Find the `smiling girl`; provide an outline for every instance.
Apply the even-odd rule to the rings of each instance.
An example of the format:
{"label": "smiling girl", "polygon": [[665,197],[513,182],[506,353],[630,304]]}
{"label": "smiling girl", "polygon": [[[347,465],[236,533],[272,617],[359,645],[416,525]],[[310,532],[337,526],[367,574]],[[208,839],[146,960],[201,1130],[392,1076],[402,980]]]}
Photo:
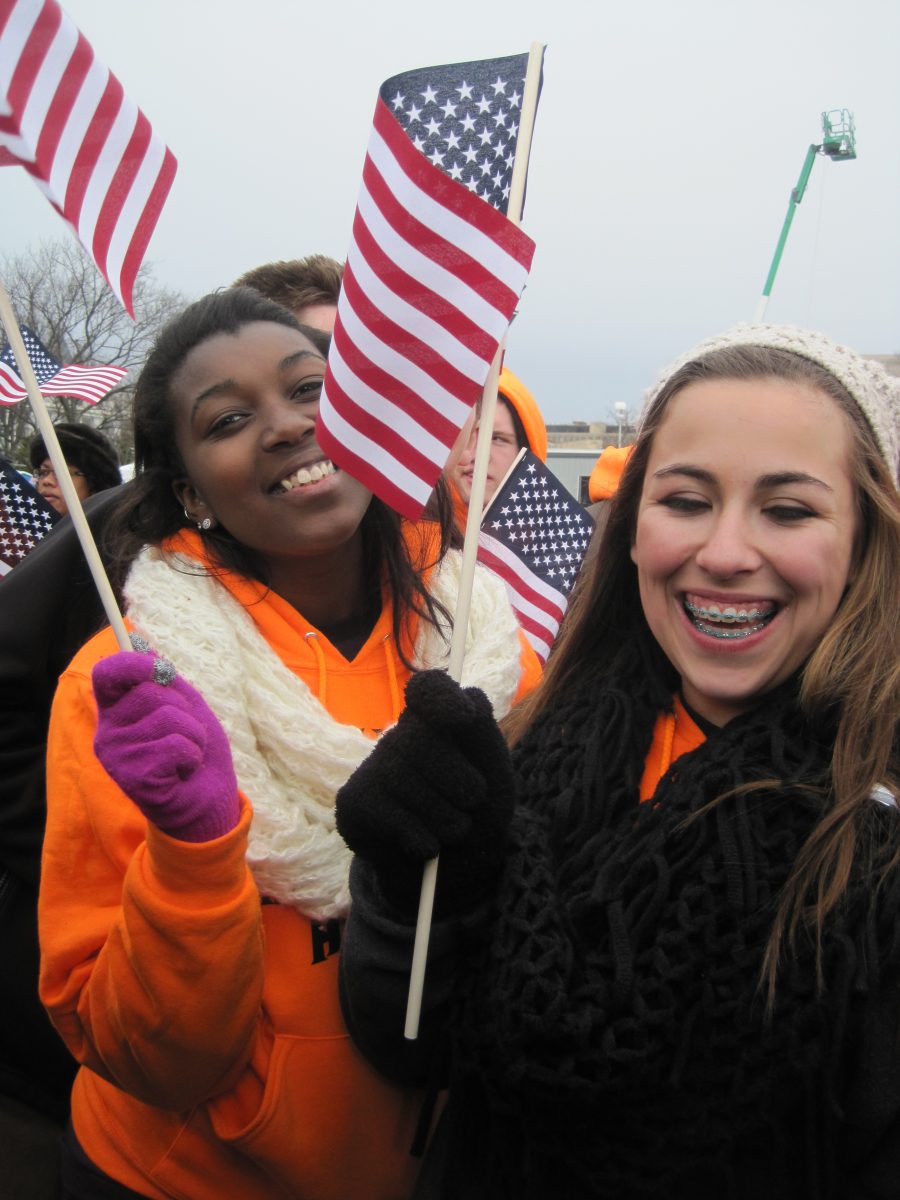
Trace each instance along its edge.
{"label": "smiling girl", "polygon": [[[698,1200],[886,1200],[896,1196],[900,1150],[900,641],[897,604],[900,593],[900,400],[897,385],[879,368],[817,334],[784,327],[741,327],[703,344],[670,369],[653,391],[597,556],[574,599],[541,685],[504,723],[513,747],[506,790],[519,789],[493,919],[462,904],[434,932],[419,1069],[440,1042],[441,1021],[449,1021],[453,1059],[449,1104],[424,1175],[423,1194],[441,1197]],[[416,708],[424,686],[443,691],[445,713],[469,702],[447,681],[424,676],[411,686],[407,714],[338,795],[338,824],[356,854],[349,954],[343,963],[347,1016],[360,1045],[386,1072],[399,1057],[392,1033],[406,985],[383,970],[409,933],[401,915],[384,907],[384,859],[372,851],[372,809],[384,811],[382,838],[395,844],[394,873],[416,862],[383,793],[394,755],[428,757],[429,739],[453,737],[447,724]],[[484,948],[475,960],[445,952],[454,930],[483,926]],[[430,821],[430,793],[402,794],[415,819]],[[471,760],[469,732],[455,738],[460,767]],[[497,763],[483,802],[503,793]]]}
{"label": "smiling girl", "polygon": [[[207,297],[189,308],[162,333],[138,381],[135,399],[136,480],[118,526],[128,621],[143,640],[139,653],[118,653],[109,630],[87,644],[62,677],[54,706],[48,755],[48,817],[41,890],[42,1000],[79,1063],[64,1159],[65,1196],[220,1199],[391,1200],[409,1194],[416,1171],[409,1153],[419,1109],[415,1096],[376,1076],[349,1042],[337,1001],[337,963],[348,900],[349,852],[334,828],[334,791],[400,713],[404,683],[416,669],[445,665],[460,562],[447,547],[450,524],[407,524],[321,453],[314,426],[325,365],[320,343],[283,308],[242,287]],[[478,573],[465,670],[504,714],[535,667],[500,584]]]}

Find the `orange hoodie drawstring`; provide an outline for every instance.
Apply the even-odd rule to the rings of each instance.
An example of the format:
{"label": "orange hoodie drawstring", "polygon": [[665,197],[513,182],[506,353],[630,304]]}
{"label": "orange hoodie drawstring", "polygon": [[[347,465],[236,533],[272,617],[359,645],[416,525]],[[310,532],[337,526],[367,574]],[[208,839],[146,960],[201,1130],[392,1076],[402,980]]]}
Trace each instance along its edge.
{"label": "orange hoodie drawstring", "polygon": [[393,636],[389,633],[382,638],[382,645],[384,650],[387,673],[390,690],[393,713],[393,722],[396,723],[402,710],[402,700],[396,672],[396,666],[390,645]]}
{"label": "orange hoodie drawstring", "polygon": [[317,697],[322,706],[326,708],[327,686],[327,677],[325,657],[315,632],[307,632],[305,636],[306,641],[312,648],[316,658],[318,667],[318,690]]}

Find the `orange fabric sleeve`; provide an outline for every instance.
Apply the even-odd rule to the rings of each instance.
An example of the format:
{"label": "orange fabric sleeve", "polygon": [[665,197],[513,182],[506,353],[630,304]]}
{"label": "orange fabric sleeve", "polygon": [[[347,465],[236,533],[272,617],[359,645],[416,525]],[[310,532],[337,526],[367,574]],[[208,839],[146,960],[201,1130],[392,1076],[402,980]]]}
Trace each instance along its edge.
{"label": "orange fabric sleeve", "polygon": [[[48,776],[55,788],[47,824],[39,910],[42,953],[40,993],[57,1028],[76,1059],[145,1102],[165,1108],[188,1109],[218,1091],[244,1062],[235,1060],[234,1046],[245,1045],[248,1059],[260,1008],[263,952],[259,895],[245,861],[249,807],[242,797],[242,818],[233,832],[212,842],[191,844],[172,839],[152,827],[105,772],[92,750],[96,715],[89,673],[70,669],[63,677],[54,703],[48,750]],[[110,635],[108,653],[117,649]]]}

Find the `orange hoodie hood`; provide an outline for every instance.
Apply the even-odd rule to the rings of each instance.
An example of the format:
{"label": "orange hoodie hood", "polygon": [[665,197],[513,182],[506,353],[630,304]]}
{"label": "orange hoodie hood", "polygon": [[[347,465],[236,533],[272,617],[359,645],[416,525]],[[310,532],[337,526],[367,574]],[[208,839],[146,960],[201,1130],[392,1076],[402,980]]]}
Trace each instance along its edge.
{"label": "orange hoodie hood", "polygon": [[615,494],[633,447],[620,447],[609,446],[602,451],[595,464],[589,482],[589,495],[591,503],[609,499]]}
{"label": "orange hoodie hood", "polygon": [[532,394],[518,378],[505,366],[499,376],[498,393],[512,406],[522,423],[530,450],[542,461],[546,461],[548,442],[546,425]]}

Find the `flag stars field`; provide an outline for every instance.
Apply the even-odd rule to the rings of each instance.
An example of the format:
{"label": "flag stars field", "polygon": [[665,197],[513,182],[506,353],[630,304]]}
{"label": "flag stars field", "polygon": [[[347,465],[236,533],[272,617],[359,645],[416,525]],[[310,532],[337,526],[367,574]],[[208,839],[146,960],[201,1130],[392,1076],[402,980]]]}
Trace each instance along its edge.
{"label": "flag stars field", "polygon": [[499,200],[508,200],[522,98],[522,89],[498,74],[495,80],[475,86],[465,79],[436,88],[429,81],[416,93],[396,92],[390,102],[395,115],[417,149],[454,179],[466,185],[473,192],[496,206]]}

